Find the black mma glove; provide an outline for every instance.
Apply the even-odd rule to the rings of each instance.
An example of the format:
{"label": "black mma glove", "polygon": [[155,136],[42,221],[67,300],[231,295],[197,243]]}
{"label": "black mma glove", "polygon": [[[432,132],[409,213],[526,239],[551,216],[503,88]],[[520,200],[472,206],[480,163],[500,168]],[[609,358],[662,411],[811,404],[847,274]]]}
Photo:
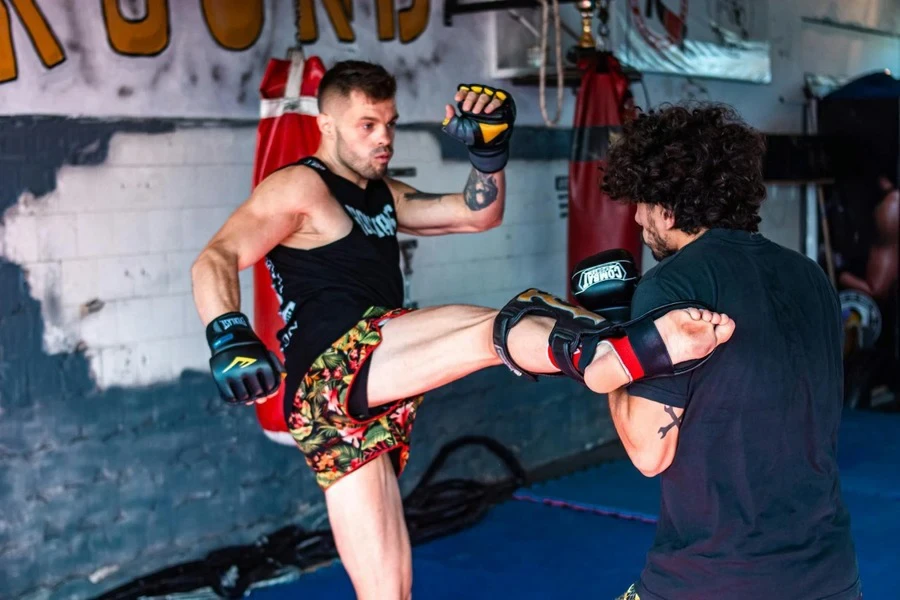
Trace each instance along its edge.
{"label": "black mma glove", "polygon": [[277,355],[270,351],[256,335],[250,326],[249,320],[244,314],[237,312],[229,312],[218,317],[208,324],[205,335],[213,355],[209,361],[212,374],[223,400],[230,403],[246,403],[265,398],[277,392],[281,384],[285,371]]}
{"label": "black mma glove", "polygon": [[509,158],[509,142],[512,135],[516,114],[516,106],[512,96],[506,91],[477,84],[459,84],[458,90],[485,94],[501,100],[503,103],[489,114],[483,112],[478,114],[463,110],[464,99],[456,104],[461,114],[453,117],[443,123],[443,131],[468,147],[471,163],[479,171],[486,173],[495,173],[505,168]]}
{"label": "black mma glove", "polygon": [[575,266],[570,278],[570,288],[573,296],[581,306],[614,322],[620,323],[630,319],[631,301],[640,276],[631,253],[623,249],[614,249],[599,253],[584,259]]}

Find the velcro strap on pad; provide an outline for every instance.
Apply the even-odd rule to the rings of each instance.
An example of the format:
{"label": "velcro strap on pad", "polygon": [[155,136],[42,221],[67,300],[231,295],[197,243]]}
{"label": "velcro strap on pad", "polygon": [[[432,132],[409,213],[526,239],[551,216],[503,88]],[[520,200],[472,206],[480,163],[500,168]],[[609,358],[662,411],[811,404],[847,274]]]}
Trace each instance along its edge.
{"label": "velcro strap on pad", "polygon": [[575,363],[575,354],[579,345],[579,335],[572,330],[557,322],[551,332],[549,339],[549,344],[555,364],[560,371],[566,375],[580,382],[583,382],[583,375],[579,370]]}
{"label": "velcro strap on pad", "polygon": [[[641,375],[632,373],[635,379],[642,377],[649,377],[661,375],[669,375],[674,373],[674,368],[663,340],[652,318],[638,320],[626,326],[627,341],[643,372]],[[626,356],[617,348],[623,360],[627,363]]]}

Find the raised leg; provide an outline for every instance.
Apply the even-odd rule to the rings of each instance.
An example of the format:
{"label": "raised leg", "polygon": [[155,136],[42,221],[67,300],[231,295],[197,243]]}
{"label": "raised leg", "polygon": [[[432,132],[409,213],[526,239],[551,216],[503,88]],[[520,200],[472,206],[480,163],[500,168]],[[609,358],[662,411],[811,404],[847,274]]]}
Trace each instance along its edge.
{"label": "raised leg", "polygon": [[[380,405],[397,399],[418,395],[440,387],[481,369],[502,364],[492,344],[493,323],[498,311],[489,308],[469,305],[446,305],[418,310],[393,319],[384,325],[382,331],[383,341],[372,354],[367,392],[370,406]],[[547,339],[553,324],[552,318],[529,317],[517,325],[510,334],[509,345],[511,350],[526,368],[542,373],[556,372],[547,355]]]}
{"label": "raised leg", "polygon": [[[428,392],[484,368],[502,364],[493,345],[493,327],[498,311],[483,307],[464,305],[449,305],[419,310],[390,320],[382,329],[383,342],[372,354],[367,392],[370,407]],[[717,346],[731,338],[735,324],[725,315],[692,308],[671,311],[654,320],[674,363],[704,358]],[[548,339],[555,322],[553,318],[528,314],[511,327],[507,341],[508,352],[520,367],[532,373],[555,373],[560,370],[548,358]],[[614,357],[598,350],[590,366],[590,377],[585,369],[585,384],[595,392],[606,393],[628,383],[628,375]]]}

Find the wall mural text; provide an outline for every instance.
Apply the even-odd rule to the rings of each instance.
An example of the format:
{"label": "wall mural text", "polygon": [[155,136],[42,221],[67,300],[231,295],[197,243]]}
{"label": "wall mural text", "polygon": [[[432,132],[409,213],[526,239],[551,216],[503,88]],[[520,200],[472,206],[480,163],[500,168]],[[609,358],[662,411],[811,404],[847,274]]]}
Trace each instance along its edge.
{"label": "wall mural text", "polygon": [[[143,18],[131,19],[123,16],[118,0],[100,0],[105,30],[110,48],[119,55],[137,57],[156,56],[167,49],[171,34],[170,4],[168,0],[144,0]],[[11,20],[14,12],[27,33],[36,54],[48,70],[66,61],[65,52],[37,0],[0,0],[0,84],[18,79],[18,67]],[[208,32],[217,44],[230,51],[243,51],[253,46],[260,37],[265,17],[264,0],[199,0]],[[379,41],[398,40],[405,44],[412,42],[422,34],[427,26],[430,13],[430,0],[412,0],[406,8],[396,9],[394,0],[375,0],[376,21]],[[352,43],[357,39],[352,25],[354,9],[353,0],[297,0],[301,12],[300,39],[302,43],[313,43],[319,39],[319,23],[315,5],[319,3],[319,11],[324,12],[338,40],[344,43]]]}

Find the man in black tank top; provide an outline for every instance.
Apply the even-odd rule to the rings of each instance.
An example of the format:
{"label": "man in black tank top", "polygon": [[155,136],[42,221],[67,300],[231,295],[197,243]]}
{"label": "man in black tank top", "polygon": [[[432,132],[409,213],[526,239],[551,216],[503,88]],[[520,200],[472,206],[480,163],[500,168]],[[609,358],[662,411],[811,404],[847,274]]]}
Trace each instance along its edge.
{"label": "man in black tank top", "polygon": [[[467,146],[473,169],[461,194],[428,194],[386,176],[397,120],[394,78],[378,65],[351,60],[332,67],[320,81],[318,124],[323,138],[316,154],[275,172],[259,184],[245,204],[237,209],[198,257],[192,269],[195,301],[212,351],[211,372],[223,398],[230,402],[264,401],[284,386],[286,425],[323,490],[339,554],[359,597],[407,598],[411,592],[411,555],[397,479],[408,459],[411,429],[423,393],[487,367],[505,364],[518,374],[566,374],[602,394],[640,377],[673,373],[675,364],[705,356],[731,336],[735,323],[710,311],[684,310],[661,313],[640,321],[640,336],[535,289],[516,296],[502,311],[476,306],[447,306],[404,310],[397,232],[426,235],[484,231],[501,224],[505,196],[505,171],[516,108],[508,92],[476,84],[457,87],[455,108],[447,104],[444,132]],[[286,378],[280,360],[254,333],[239,304],[238,271],[265,259],[280,301],[284,327],[277,337],[285,358]]]}
{"label": "man in black tank top", "polygon": [[[739,325],[733,338],[700,367],[682,376],[637,382],[608,396],[613,419],[634,464],[647,476],[660,475],[662,496],[656,535],[639,580],[621,598],[645,600],[857,600],[862,594],[848,510],[842,495],[835,452],[842,408],[842,324],[837,293],[818,264],[759,235],[759,208],[765,197],[762,175],[763,139],[726,107],[713,105],[694,108],[674,107],[644,115],[624,127],[622,138],[611,150],[604,185],[611,197],[635,202],[644,242],[660,262],[644,275],[633,296],[632,315],[675,301],[694,298],[729,314]],[[653,417],[668,414],[671,421],[661,429]]]}

